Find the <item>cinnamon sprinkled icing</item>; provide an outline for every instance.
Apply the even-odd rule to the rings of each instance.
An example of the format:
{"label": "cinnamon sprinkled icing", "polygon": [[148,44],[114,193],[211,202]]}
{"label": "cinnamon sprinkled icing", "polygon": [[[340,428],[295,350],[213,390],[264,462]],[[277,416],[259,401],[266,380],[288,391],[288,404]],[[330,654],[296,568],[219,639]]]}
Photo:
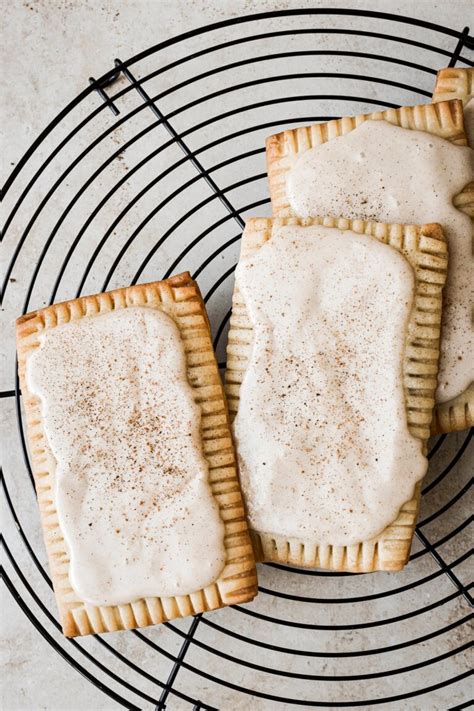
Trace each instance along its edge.
{"label": "cinnamon sprinkled icing", "polygon": [[200,433],[200,410],[187,379],[184,350],[179,331],[172,318],[157,309],[133,307],[74,321],[43,331],[40,346],[28,359],[26,373],[28,389],[40,397],[46,437],[56,460],[54,503],[70,557],[70,583],[80,598],[94,605],[124,604],[145,597],[189,594],[212,583],[221,573],[225,563],[224,526],[208,482],[208,468],[202,452]]}
{"label": "cinnamon sprinkled icing", "polygon": [[464,391],[474,378],[474,334],[472,326],[472,314],[474,279],[474,261],[472,257],[472,224],[469,217],[454,207],[453,199],[472,179],[472,152],[470,148],[457,146],[442,138],[423,132],[401,128],[382,120],[370,120],[344,135],[330,140],[301,154],[288,177],[288,190],[291,206],[298,217],[329,216],[410,224],[440,223],[449,241],[450,261],[443,305],[441,354],[437,398],[438,402],[446,402]]}
{"label": "cinnamon sprinkled icing", "polygon": [[252,351],[241,387],[238,412],[234,424],[242,482],[252,528],[273,535],[302,539],[319,544],[350,545],[371,539],[395,520],[402,505],[412,497],[415,485],[424,476],[427,464],[419,441],[408,431],[403,384],[403,361],[408,321],[414,298],[414,273],[408,261],[396,250],[372,237],[320,226],[286,226],[274,228],[271,238],[254,255],[240,261],[236,278],[253,327]]}

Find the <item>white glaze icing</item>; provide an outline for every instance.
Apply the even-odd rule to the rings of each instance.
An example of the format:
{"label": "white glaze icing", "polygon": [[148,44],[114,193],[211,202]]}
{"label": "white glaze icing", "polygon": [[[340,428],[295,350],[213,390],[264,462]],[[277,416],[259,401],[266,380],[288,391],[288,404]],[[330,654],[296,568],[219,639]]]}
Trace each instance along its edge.
{"label": "white glaze icing", "polygon": [[214,582],[225,564],[224,527],[208,481],[208,467],[202,452],[200,433],[200,410],[187,379],[184,349],[178,328],[170,316],[158,310],[144,307],[131,307],[70,322],[42,332],[40,347],[28,358],[26,372],[28,390],[40,397],[45,434],[56,461],[54,503],[70,557],[70,583],[79,598],[96,605],[124,604],[145,597],[189,594]]}
{"label": "white glaze icing", "polygon": [[443,331],[437,400],[443,403],[463,392],[474,378],[473,331],[471,321],[474,281],[474,263],[472,257],[472,224],[470,218],[453,206],[452,200],[472,178],[472,152],[469,148],[456,146],[446,140],[427,133],[400,128],[385,121],[367,121],[347,134],[330,140],[301,154],[290,172],[288,180],[288,192],[291,206],[299,217],[332,215],[388,222],[424,224],[434,222],[441,223],[449,242],[449,270],[445,293],[442,326]]}
{"label": "white glaze icing", "polygon": [[420,442],[408,431],[403,386],[403,359],[408,320],[414,297],[414,273],[409,263],[399,252],[371,237],[324,227],[285,226],[273,229],[272,237],[257,252],[239,263],[236,276],[253,328],[253,345],[241,388],[238,412],[234,424],[242,485],[246,497],[250,523],[255,530],[321,544],[348,545],[371,539],[395,520],[402,505],[412,498],[416,482],[424,476],[427,465]]}

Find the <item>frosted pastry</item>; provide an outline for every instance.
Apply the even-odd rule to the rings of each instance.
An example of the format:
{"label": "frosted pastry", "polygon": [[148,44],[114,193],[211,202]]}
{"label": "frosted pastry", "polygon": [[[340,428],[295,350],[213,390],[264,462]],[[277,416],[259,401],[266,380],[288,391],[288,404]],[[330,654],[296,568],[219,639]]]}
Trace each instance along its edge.
{"label": "frosted pastry", "polygon": [[64,632],[69,636],[143,626],[253,598],[256,592],[255,569],[236,472],[227,413],[203,303],[196,284],[185,274],[160,282],[137,286],[57,304],[21,317],[17,324],[19,371],[27,418],[30,447],[50,567]]}
{"label": "frosted pastry", "polygon": [[296,215],[302,218],[322,214],[394,222],[423,224],[435,220],[441,224],[451,245],[449,270],[443,313],[443,330],[435,427],[448,431],[470,426],[474,412],[474,389],[472,385],[474,370],[473,344],[474,336],[471,320],[473,298],[474,268],[472,258],[472,225],[468,215],[474,202],[469,184],[472,179],[472,152],[466,146],[461,102],[453,101],[374,113],[286,131],[267,140],[268,177],[275,216]]}
{"label": "frosted pastry", "polygon": [[258,557],[305,566],[360,572],[401,569],[407,560],[416,518],[420,484],[427,467],[426,452],[436,384],[442,287],[446,276],[447,252],[442,230],[438,225],[407,226],[332,219],[299,221],[295,219],[260,219],[249,220],[243,235],[242,251],[237,271],[227,358],[226,386],[234,427],[241,480]]}

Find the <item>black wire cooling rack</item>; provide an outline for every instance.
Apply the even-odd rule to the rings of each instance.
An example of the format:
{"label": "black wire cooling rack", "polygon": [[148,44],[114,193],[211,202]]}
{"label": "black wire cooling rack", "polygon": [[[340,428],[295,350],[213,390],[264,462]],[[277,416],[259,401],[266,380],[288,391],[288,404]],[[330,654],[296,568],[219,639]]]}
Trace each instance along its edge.
{"label": "black wire cooling rack", "polygon": [[[199,279],[213,324],[215,348],[223,361],[233,274],[245,216],[270,213],[264,161],[264,137],[288,126],[326,120],[345,114],[429,101],[437,69],[443,66],[472,66],[473,39],[468,28],[451,28],[399,15],[350,9],[294,9],[233,18],[174,37],[126,61],[115,60],[114,68],[91,83],[44,129],[12,171],[2,191],[6,208],[5,243],[12,251],[3,286],[4,304],[12,317],[55,300],[166,276],[187,268]],[[12,388],[1,393],[11,427],[2,482],[7,514],[5,582],[15,601],[51,648],[117,705],[128,708],[205,709],[341,708],[380,705],[387,709],[461,709],[469,706],[466,623],[472,619],[467,534],[470,519],[466,496],[472,483],[466,454],[472,432],[437,437],[430,450],[430,472],[424,486],[422,510],[409,566],[400,574],[353,575],[295,569],[275,564],[260,566],[260,594],[255,602],[141,631],[67,641],[61,635],[39,532],[12,345],[9,358]],[[69,708],[86,708],[78,698]]]}

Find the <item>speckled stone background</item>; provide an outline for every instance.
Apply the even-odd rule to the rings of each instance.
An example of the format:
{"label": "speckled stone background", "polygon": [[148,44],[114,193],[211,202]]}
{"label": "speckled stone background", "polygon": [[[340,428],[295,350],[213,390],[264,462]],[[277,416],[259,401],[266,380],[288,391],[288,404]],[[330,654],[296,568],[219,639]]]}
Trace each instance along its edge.
{"label": "speckled stone background", "polygon": [[[107,287],[126,285],[138,272],[140,281],[161,278],[168,269],[197,271],[208,305],[220,361],[224,357],[225,329],[218,329],[230,304],[232,269],[238,254],[238,228],[217,200],[209,201],[209,190],[187,161],[131,206],[135,194],[182,156],[172,145],[131,175],[135,166],[169,139],[160,125],[122,152],[121,147],[155,118],[144,110],[132,121],[112,130],[96,150],[67,175],[31,229],[7,282],[2,317],[2,454],[6,488],[2,494],[2,522],[10,556],[5,556],[5,566],[14,595],[2,588],[2,709],[63,711],[155,707],[191,624],[189,619],[144,631],[141,639],[129,632],[68,643],[54,625],[55,603],[41,569],[47,568],[34,496],[23,456],[13,397],[7,395],[15,388],[13,323],[28,298],[28,309],[42,306],[52,299],[73,298],[80,282],[83,294]],[[465,524],[472,508],[467,496],[473,460],[465,432],[432,442],[433,452],[421,511],[422,537],[414,540],[412,561],[401,574],[345,577],[303,574],[260,565],[261,594],[248,610],[221,610],[202,619],[165,703],[167,709],[217,708],[227,710],[349,707],[435,711],[466,708],[471,690],[466,676],[471,565],[466,555],[470,540]],[[372,110],[376,103],[409,104],[427,100],[435,79],[431,71],[446,65],[457,39],[427,29],[369,18],[334,14],[271,20],[260,32],[299,27],[327,29],[327,34],[261,40],[223,49],[213,59],[204,57],[154,78],[146,85],[150,95],[168,91],[159,106],[168,114],[177,111],[172,123],[180,133],[203,123],[188,139],[193,151],[226,134],[239,134],[202,151],[202,161],[215,170],[213,177],[242,215],[269,214],[263,152],[259,151],[266,135],[301,118]],[[360,9],[405,15],[459,30],[474,22],[472,1],[364,2],[169,1],[15,0],[2,5],[1,86],[2,183],[45,125],[95,77],[112,68],[115,56],[124,60],[170,37],[207,24],[258,12],[301,8]],[[5,237],[1,259],[6,269],[31,215],[74,156],[116,120],[107,108],[63,150],[33,186]],[[136,65],[140,76],[193,51],[259,31],[249,22],[190,40]],[[100,97],[90,93],[82,114],[80,106],[39,149],[6,198],[2,209],[7,215],[33,173],[73,124],[101,105]],[[174,85],[199,72],[244,58],[249,60],[243,67],[210,76],[183,95],[174,93]],[[100,162],[117,150],[117,156],[58,223],[60,216]],[[416,41],[413,45],[353,34],[329,34],[336,28],[397,35]],[[121,180],[121,187],[90,222],[75,246],[73,241],[102,196]],[[319,49],[320,55],[264,61],[266,53]],[[345,73],[345,78],[308,77],[289,83],[282,75],[294,73]],[[117,102],[122,116],[141,104],[138,96],[131,91]],[[201,103],[203,93],[220,92],[227,82],[249,86]],[[157,239],[187,212],[189,216],[155,253]],[[167,196],[168,204],[144,225],[140,222]],[[86,274],[85,266],[105,233],[108,237]],[[112,94],[128,86],[122,76],[110,90]],[[234,113],[216,124],[213,119],[230,108]],[[276,99],[295,94],[299,100],[280,104]],[[138,223],[140,236],[124,248]],[[281,74],[279,81],[261,82],[262,77]],[[323,51],[358,52],[357,58]],[[196,104],[184,112],[178,109],[185,100]],[[243,109],[257,101],[263,106],[251,112]],[[45,254],[43,249],[53,231],[56,236]],[[275,128],[250,129],[274,121]],[[38,272],[29,294],[28,287],[38,264]],[[179,258],[183,246],[189,247],[186,259]],[[346,97],[343,103],[329,97],[336,94]],[[58,279],[65,254],[69,261]],[[313,104],[313,93],[326,97]],[[394,56],[405,64],[382,60]],[[433,543],[439,560],[429,552]]]}

